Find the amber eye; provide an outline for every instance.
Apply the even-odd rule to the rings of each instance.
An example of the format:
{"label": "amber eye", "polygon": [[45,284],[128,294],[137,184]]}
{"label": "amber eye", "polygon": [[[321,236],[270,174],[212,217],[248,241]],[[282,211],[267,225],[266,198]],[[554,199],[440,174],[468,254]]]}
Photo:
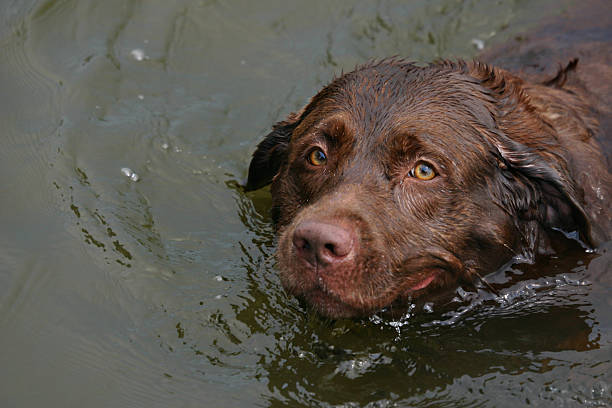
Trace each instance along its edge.
{"label": "amber eye", "polygon": [[423,162],[419,162],[410,173],[412,176],[425,181],[433,179],[436,175],[436,174],[432,166],[427,163]]}
{"label": "amber eye", "polygon": [[326,164],[327,158],[325,154],[322,150],[318,149],[315,149],[309,153],[308,158],[309,163],[315,166],[321,166],[325,164]]}

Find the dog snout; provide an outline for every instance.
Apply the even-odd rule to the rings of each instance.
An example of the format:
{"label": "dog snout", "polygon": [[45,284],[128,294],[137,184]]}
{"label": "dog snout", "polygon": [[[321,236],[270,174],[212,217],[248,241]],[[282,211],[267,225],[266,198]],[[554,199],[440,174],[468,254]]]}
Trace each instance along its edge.
{"label": "dog snout", "polygon": [[293,245],[297,256],[303,259],[313,266],[328,266],[341,263],[347,260],[354,258],[356,247],[357,236],[353,228],[329,222],[307,220],[301,223],[296,228],[293,235]]}

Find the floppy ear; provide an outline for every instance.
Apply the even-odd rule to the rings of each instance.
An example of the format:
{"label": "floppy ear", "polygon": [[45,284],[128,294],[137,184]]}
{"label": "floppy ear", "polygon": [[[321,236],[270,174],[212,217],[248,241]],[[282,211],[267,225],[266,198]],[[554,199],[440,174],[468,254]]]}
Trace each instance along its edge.
{"label": "floppy ear", "polygon": [[[522,221],[535,221],[547,228],[556,228],[568,233],[576,232],[579,239],[588,245],[596,245],[602,240],[596,228],[592,230],[591,223],[583,206],[582,190],[577,187],[568,167],[568,154],[559,143],[552,128],[542,120],[530,102],[530,98],[524,93],[522,80],[506,71],[491,67],[484,64],[474,63],[471,73],[487,91],[488,101],[492,102],[493,123],[485,125],[491,136],[494,154],[497,158],[500,169],[492,192],[501,207]],[[566,71],[572,70],[576,64],[574,60],[566,67]],[[560,78],[553,83],[564,82],[564,78]]]}
{"label": "floppy ear", "polygon": [[590,223],[581,202],[577,188],[566,169],[561,165],[552,165],[541,155],[524,145],[504,137],[505,140],[495,142],[500,159],[499,165],[502,170],[500,178],[502,188],[496,192],[501,202],[510,212],[524,220],[534,220],[549,228],[557,228],[568,233],[575,231],[579,234],[578,238],[590,245],[596,244],[598,240],[592,238]]}
{"label": "floppy ear", "polygon": [[252,157],[249,169],[247,182],[245,187],[246,191],[253,191],[270,184],[275,175],[277,174],[282,164],[287,159],[287,149],[294,129],[297,125],[299,117],[297,113],[293,113],[284,121],[278,122],[273,126],[273,130],[267,135],[263,141],[259,143]]}

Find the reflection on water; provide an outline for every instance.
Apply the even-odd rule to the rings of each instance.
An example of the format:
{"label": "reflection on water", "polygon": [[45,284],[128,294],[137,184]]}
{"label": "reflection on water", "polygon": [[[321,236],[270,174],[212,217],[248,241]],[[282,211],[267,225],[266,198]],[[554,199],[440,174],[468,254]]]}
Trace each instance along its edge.
{"label": "reflection on water", "polygon": [[473,55],[479,46],[510,37],[563,5],[558,2],[499,1],[495,8],[485,1],[286,2],[150,1],[30,0],[0,4],[0,69],[2,144],[0,151],[0,392],[4,406],[229,406],[424,406],[557,404],[612,405],[610,369],[610,242],[597,254],[588,254],[575,244],[533,265],[514,265],[487,277],[488,285],[459,289],[449,303],[416,305],[401,318],[379,317],[357,321],[328,321],[314,315],[282,291],[275,267],[275,239],[269,216],[270,198],[267,190],[244,194],[240,188],[252,149],[271,124],[302,105],[325,81],[367,59],[399,54],[424,61],[439,57]]}
{"label": "reflection on water", "polygon": [[376,401],[385,406],[400,402],[402,406],[417,405],[425,400],[453,406],[459,401],[498,405],[493,393],[502,392],[509,404],[524,404],[524,399],[601,405],[608,398],[609,370],[609,336],[610,318],[603,316],[607,307],[605,296],[594,295],[599,285],[593,278],[606,270],[601,257],[591,257],[568,271],[559,260],[549,258],[550,268],[536,270],[538,265],[519,265],[498,273],[506,276],[496,279],[499,297],[483,288],[458,289],[456,297],[439,311],[423,313],[412,307],[402,318],[391,320],[375,316],[365,321],[325,321],[298,308],[290,308],[292,327],[281,327],[287,317],[273,312],[277,305],[265,311],[266,333],[275,333],[279,340],[264,362],[273,392],[288,400],[297,399],[305,405],[316,405],[323,401],[335,404]]}

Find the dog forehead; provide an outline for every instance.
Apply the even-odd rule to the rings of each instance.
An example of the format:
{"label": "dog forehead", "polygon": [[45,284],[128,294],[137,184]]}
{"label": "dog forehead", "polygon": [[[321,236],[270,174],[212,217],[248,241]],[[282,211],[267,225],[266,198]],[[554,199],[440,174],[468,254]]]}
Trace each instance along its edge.
{"label": "dog forehead", "polygon": [[350,118],[350,126],[367,138],[379,137],[397,128],[410,126],[410,122],[426,128],[427,124],[456,127],[463,122],[488,127],[494,125],[492,121],[490,101],[477,80],[454,66],[438,65],[434,64],[426,67],[418,67],[411,64],[391,62],[383,63],[359,68],[334,80],[313,99],[312,108],[322,112],[340,111],[345,113],[345,118]]}
{"label": "dog forehead", "polygon": [[424,67],[419,67],[412,64],[391,62],[360,67],[338,78],[328,85],[326,92],[334,98],[356,107],[369,108],[374,111],[379,109],[386,110],[404,106],[408,103],[417,104],[421,102],[428,102],[471,91],[472,86],[476,81],[454,66],[438,65],[434,64]]}

